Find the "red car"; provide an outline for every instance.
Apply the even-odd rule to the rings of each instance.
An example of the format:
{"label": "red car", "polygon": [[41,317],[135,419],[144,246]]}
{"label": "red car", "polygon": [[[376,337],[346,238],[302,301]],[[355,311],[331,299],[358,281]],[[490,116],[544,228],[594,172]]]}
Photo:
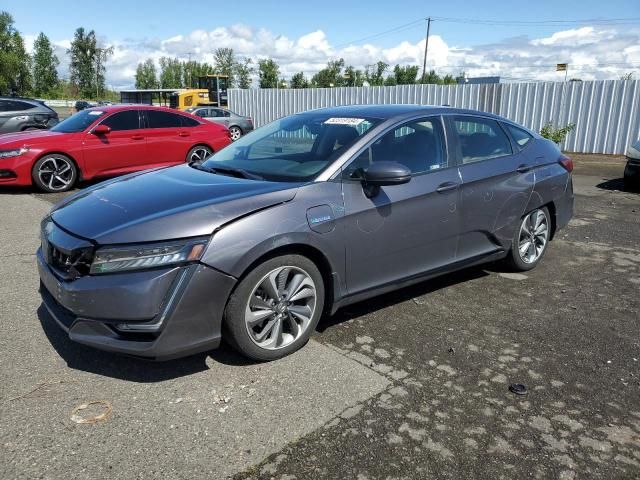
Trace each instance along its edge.
{"label": "red car", "polygon": [[119,105],[91,108],[75,114],[49,130],[0,135],[0,185],[35,185],[46,192],[61,192],[70,189],[79,179],[86,180],[98,177],[111,176],[157,167],[168,166],[191,161],[200,161],[231,143],[229,131],[224,126],[205,121],[195,116],[167,108],[146,106]]}

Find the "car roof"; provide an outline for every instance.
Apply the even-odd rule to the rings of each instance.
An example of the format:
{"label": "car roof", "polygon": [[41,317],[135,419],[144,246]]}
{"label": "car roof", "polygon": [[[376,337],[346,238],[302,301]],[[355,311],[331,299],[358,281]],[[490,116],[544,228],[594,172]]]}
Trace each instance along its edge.
{"label": "car roof", "polygon": [[154,106],[143,104],[118,104],[116,105],[98,105],[85,109],[88,110],[102,111],[108,113],[127,110],[141,110],[139,109],[151,110],[166,111],[174,113],[186,113],[179,110],[168,107],[158,106]]}
{"label": "car roof", "polygon": [[321,113],[338,116],[358,116],[378,118],[385,120],[399,117],[410,116],[414,114],[469,114],[495,118],[501,120],[506,120],[501,117],[491,113],[468,109],[463,109],[446,106],[418,105],[419,104],[369,104],[365,105],[353,105],[329,107],[313,110],[314,113]]}

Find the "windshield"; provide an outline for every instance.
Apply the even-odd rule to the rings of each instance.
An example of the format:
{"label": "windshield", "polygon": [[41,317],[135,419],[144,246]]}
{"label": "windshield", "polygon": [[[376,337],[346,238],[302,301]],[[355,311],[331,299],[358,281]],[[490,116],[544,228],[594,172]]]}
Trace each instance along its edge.
{"label": "windshield", "polygon": [[202,165],[208,169],[225,168],[240,169],[268,180],[296,182],[311,180],[331,163],[367,131],[380,122],[378,118],[346,117],[311,112],[283,118],[261,128],[243,137],[212,156]]}
{"label": "windshield", "polygon": [[89,126],[98,118],[102,117],[105,113],[104,111],[96,110],[84,110],[75,114],[61,122],[51,129],[51,131],[65,133],[75,133],[83,131]]}

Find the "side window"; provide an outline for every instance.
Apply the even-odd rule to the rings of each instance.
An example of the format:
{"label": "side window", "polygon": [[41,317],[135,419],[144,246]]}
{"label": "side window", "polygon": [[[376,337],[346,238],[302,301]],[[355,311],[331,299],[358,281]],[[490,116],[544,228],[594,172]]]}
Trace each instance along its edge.
{"label": "side window", "polygon": [[12,100],[13,101],[9,101],[9,110],[12,111],[21,111],[28,110],[36,108],[36,105],[34,105],[30,103],[20,101]]}
{"label": "side window", "polygon": [[230,117],[230,112],[226,110],[222,110],[223,116],[226,117]]}
{"label": "side window", "polygon": [[357,169],[361,168],[365,169],[375,161],[393,161],[404,165],[409,168],[414,175],[449,167],[445,152],[441,120],[433,118],[428,118],[410,122],[400,126],[388,132],[365,149],[347,168],[345,172],[348,177]]}
{"label": "side window", "polygon": [[101,124],[110,127],[112,131],[121,131],[139,129],[139,115],[138,110],[128,110],[113,114],[104,120]]}
{"label": "side window", "polygon": [[181,115],[180,115],[180,116],[182,123],[182,127],[195,127],[201,124],[197,120]]}
{"label": "side window", "polygon": [[524,148],[533,138],[531,134],[526,131],[522,129],[509,124],[504,124],[513,138],[520,148]]}
{"label": "side window", "polygon": [[0,100],[0,112],[10,111],[9,110],[9,108],[8,101],[2,100]]}
{"label": "side window", "polygon": [[208,110],[206,109],[199,109],[195,111],[194,114],[195,115],[199,117],[204,118],[208,116]]}
{"label": "side window", "polygon": [[212,108],[211,110],[210,108],[210,116],[214,118],[219,118],[224,117],[224,113],[219,109]]}
{"label": "side window", "polygon": [[157,110],[148,110],[147,112],[149,123],[149,128],[179,128],[182,124],[180,115],[175,114],[168,112]]}
{"label": "side window", "polygon": [[512,151],[510,141],[504,132],[500,127],[497,121],[478,117],[464,116],[459,116],[454,118],[455,130],[461,146],[463,164],[468,164],[500,157],[511,155]]}

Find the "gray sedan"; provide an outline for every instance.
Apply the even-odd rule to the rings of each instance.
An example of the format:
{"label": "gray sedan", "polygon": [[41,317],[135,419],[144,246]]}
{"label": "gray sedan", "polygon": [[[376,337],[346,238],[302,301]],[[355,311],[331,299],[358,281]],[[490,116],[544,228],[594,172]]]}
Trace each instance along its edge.
{"label": "gray sedan", "polygon": [[[223,337],[241,353],[256,360],[273,360],[293,352],[307,343],[324,311],[329,316],[341,307],[470,265],[505,259],[513,270],[527,271],[541,261],[555,232],[567,225],[573,213],[572,161],[550,141],[500,116],[470,110],[404,105],[331,107],[281,118],[215,153],[207,161],[137,173],[88,188],[58,204],[42,224],[42,246],[37,256],[43,302],[71,340],[102,349],[163,360],[216,348]],[[501,292],[487,292],[500,304]]]}
{"label": "gray sedan", "polygon": [[237,140],[244,134],[248,133],[254,129],[252,117],[242,116],[237,114],[229,110],[216,107],[200,106],[202,107],[195,107],[185,110],[188,112],[209,121],[225,125],[229,130],[233,141]]}

